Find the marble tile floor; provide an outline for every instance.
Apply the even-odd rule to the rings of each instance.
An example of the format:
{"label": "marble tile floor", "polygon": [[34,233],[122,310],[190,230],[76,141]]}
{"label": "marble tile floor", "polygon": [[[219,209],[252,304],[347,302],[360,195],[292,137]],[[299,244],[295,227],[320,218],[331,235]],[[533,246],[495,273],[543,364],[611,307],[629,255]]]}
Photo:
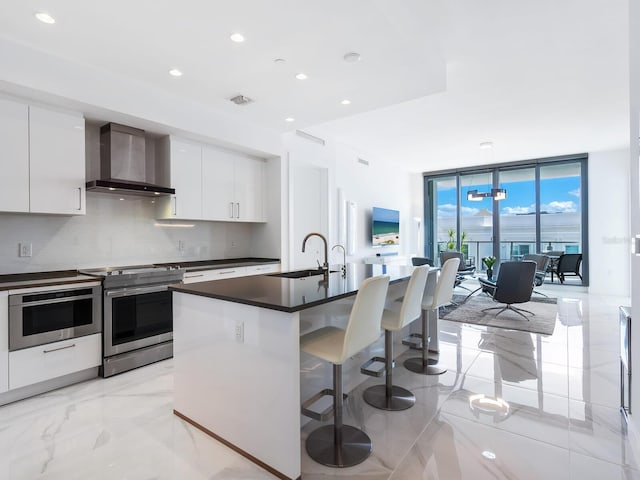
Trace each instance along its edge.
{"label": "marble tile floor", "polygon": [[[338,477],[356,480],[475,479],[640,479],[640,462],[631,451],[618,408],[618,361],[617,306],[628,303],[628,299],[588,295],[584,292],[544,286],[547,293],[558,297],[558,318],[553,336],[545,336],[442,321],[440,363],[449,370],[442,376],[420,376],[404,370],[402,360],[417,353],[407,352],[396,362],[395,383],[415,392],[417,405],[403,412],[384,412],[368,406],[360,399],[363,389],[382,380],[371,378],[349,394],[345,422],[362,428],[373,438],[373,455],[361,465],[347,469],[331,469],[310,461],[304,449],[304,438],[320,424],[311,421],[303,428],[301,440],[303,480],[316,480]],[[108,379],[96,379],[16,403],[0,407],[0,480],[30,479],[195,479],[268,479],[275,478],[172,414],[173,362],[168,360]]]}

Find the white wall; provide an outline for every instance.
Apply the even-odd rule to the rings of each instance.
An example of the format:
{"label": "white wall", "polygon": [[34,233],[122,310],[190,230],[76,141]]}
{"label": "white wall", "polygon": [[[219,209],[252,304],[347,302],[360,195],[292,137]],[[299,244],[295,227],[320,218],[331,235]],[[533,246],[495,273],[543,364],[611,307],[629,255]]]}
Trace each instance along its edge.
{"label": "white wall", "polygon": [[615,150],[617,151],[593,152],[589,153],[588,167],[589,205],[589,274],[589,293],[630,296],[629,233],[630,198],[629,183],[629,150]]}
{"label": "white wall", "polygon": [[[150,199],[139,197],[121,197],[108,194],[87,193],[87,215],[74,217],[18,214],[0,214],[0,274],[83,268],[170,262],[180,260],[204,260],[222,258],[245,257],[251,255],[252,225],[237,223],[155,221],[155,206]],[[33,246],[33,256],[29,258],[18,258],[18,242],[30,242]],[[182,228],[157,226],[170,224],[188,224],[194,227]],[[184,251],[179,250],[179,241],[184,243]]]}

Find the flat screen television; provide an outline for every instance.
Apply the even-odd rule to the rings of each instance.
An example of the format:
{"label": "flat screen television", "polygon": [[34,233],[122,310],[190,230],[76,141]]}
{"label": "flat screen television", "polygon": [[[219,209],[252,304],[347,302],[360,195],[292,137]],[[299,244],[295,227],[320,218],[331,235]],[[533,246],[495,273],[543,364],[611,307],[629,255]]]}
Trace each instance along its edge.
{"label": "flat screen television", "polygon": [[372,214],[372,243],[374,247],[388,246],[393,245],[399,245],[399,235],[400,229],[399,216],[400,212],[396,210],[386,209],[377,207],[373,207]]}

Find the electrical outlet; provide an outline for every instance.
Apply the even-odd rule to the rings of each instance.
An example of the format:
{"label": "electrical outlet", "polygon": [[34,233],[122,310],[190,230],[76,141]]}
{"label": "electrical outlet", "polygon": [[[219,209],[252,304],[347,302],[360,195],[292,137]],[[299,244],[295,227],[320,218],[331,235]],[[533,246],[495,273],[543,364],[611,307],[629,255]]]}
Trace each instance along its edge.
{"label": "electrical outlet", "polygon": [[28,242],[23,242],[19,243],[19,257],[32,257],[32,243]]}
{"label": "electrical outlet", "polygon": [[231,248],[233,248],[237,247],[237,242],[234,240],[232,240],[231,243]]}
{"label": "electrical outlet", "polygon": [[185,244],[184,240],[178,240],[178,249],[180,252],[184,252],[185,248]]}
{"label": "electrical outlet", "polygon": [[244,343],[244,322],[242,321],[237,321],[235,327],[235,338],[237,343]]}

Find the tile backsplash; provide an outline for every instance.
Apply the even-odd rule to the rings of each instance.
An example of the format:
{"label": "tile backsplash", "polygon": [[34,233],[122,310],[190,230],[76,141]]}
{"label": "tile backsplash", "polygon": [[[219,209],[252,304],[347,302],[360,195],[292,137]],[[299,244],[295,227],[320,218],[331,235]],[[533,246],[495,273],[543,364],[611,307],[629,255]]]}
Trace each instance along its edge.
{"label": "tile backsplash", "polygon": [[[155,219],[155,206],[152,199],[141,197],[123,197],[107,194],[87,193],[87,214],[83,216],[64,216],[0,213],[0,274],[157,263],[181,260],[204,260],[250,256],[251,224],[196,221],[159,221]],[[32,257],[19,257],[19,243],[32,244]]]}

